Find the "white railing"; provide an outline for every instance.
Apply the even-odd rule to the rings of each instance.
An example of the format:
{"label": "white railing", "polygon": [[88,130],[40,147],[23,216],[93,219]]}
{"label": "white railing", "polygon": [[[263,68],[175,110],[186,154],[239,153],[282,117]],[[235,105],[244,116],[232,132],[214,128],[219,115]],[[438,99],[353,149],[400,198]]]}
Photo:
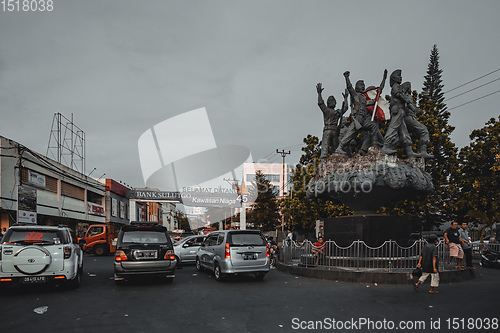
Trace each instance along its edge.
{"label": "white railing", "polygon": [[[303,267],[311,267],[320,266],[328,269],[335,268],[345,269],[364,270],[403,271],[407,271],[416,267],[422,249],[427,242],[424,240],[419,240],[409,247],[404,247],[399,245],[394,241],[386,241],[381,245],[377,247],[371,247],[359,240],[346,247],[339,246],[335,241],[326,241],[322,247],[317,247],[311,242],[306,240],[302,242],[297,242],[285,243],[283,249],[283,259],[285,263],[299,265]],[[438,251],[439,269],[443,270],[449,257],[449,250],[442,240],[438,245]],[[320,254],[317,256],[318,249]]]}

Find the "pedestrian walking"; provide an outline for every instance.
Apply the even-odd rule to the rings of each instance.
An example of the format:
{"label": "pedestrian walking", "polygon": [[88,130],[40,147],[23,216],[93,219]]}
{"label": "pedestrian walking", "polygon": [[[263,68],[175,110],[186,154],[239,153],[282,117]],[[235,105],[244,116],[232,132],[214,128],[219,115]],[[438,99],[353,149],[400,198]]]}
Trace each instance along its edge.
{"label": "pedestrian walking", "polygon": [[422,275],[414,286],[415,290],[417,291],[419,290],[419,286],[425,282],[429,275],[431,276],[431,285],[429,293],[434,294],[439,292],[435,288],[439,286],[438,259],[438,254],[437,247],[438,239],[436,235],[432,234],[428,237],[428,242],[422,250],[417,267],[422,269]]}

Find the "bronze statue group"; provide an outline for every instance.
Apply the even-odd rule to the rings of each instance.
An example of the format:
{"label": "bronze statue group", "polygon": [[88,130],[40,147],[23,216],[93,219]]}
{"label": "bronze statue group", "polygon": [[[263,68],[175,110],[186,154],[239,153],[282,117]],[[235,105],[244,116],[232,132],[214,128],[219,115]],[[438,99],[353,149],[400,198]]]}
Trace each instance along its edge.
{"label": "bronze statue group", "polygon": [[[349,70],[343,74],[346,81],[346,90],[343,94],[344,100],[341,109],[335,109],[336,101],[333,96],[329,96],[325,105],[322,95],[323,88],[321,83],[317,83],[318,105],[324,114],[324,126],[322,139],[321,156],[322,160],[334,153],[352,156],[352,146],[356,143],[356,139],[360,133],[361,147],[358,152],[363,155],[367,153],[370,147],[378,147],[381,153],[390,155],[395,154],[399,144],[403,145],[408,158],[421,157],[427,159],[434,157],[427,152],[429,141],[429,133],[426,127],[415,118],[416,114],[420,111],[413,105],[411,86],[409,82],[402,83],[401,69],[392,72],[389,79],[391,88],[390,109],[390,122],[384,137],[380,132],[379,125],[385,120],[385,116],[378,104],[383,100],[381,96],[387,76],[387,70],[384,71],[382,82],[379,87],[371,87],[365,89],[364,80],[358,80],[354,89],[351,83]],[[412,142],[410,131],[418,138],[419,146],[419,152],[414,152],[412,148]],[[349,104],[348,97],[350,97],[351,115],[351,121],[349,125],[347,118],[343,116],[348,109]]]}

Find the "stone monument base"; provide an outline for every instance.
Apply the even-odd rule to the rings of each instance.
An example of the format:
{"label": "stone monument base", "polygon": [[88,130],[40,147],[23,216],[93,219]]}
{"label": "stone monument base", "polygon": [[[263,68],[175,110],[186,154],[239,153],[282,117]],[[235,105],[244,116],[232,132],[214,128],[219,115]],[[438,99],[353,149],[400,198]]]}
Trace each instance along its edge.
{"label": "stone monument base", "polygon": [[408,246],[411,238],[421,234],[421,222],[418,217],[410,216],[404,216],[382,215],[375,214],[371,215],[358,215],[344,216],[324,220],[324,236],[325,240],[333,240],[340,246],[345,247],[349,246],[353,241],[362,240],[370,247],[378,247],[388,240],[395,240],[399,245],[404,247]]}

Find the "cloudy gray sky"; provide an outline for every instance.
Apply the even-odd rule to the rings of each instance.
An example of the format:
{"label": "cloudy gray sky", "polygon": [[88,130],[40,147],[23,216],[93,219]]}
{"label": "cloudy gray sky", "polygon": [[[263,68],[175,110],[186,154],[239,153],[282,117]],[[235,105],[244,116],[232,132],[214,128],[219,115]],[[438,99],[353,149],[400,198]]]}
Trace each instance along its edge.
{"label": "cloudy gray sky", "polygon": [[[432,45],[437,43],[440,53],[440,62],[446,91],[500,68],[500,46],[498,41],[500,1],[445,0],[441,1],[306,1],[302,0],[224,1],[55,0],[53,12],[0,12],[0,135],[14,140],[42,153],[46,152],[54,112],[60,112],[69,118],[73,112],[76,124],[86,132],[87,173],[97,167],[93,176],[103,174],[136,187],[143,186],[137,144],[140,135],[160,121],[205,106],[217,145],[240,145],[250,148],[254,160],[282,161],[275,149],[293,150],[286,161],[295,163],[299,160],[301,140],[308,134],[320,136],[322,132],[322,115],[317,106],[316,83],[323,82],[325,95],[334,94],[339,101],[345,84],[342,73],[350,69],[352,80],[364,79],[367,85],[379,85],[384,70],[402,69],[404,81],[411,81],[414,89],[421,91]],[[452,138],[459,148],[467,144],[471,130],[482,127],[488,119],[500,115],[496,103],[500,93],[451,110],[450,123],[456,128]],[[500,80],[448,101],[449,109],[499,90]],[[500,71],[445,95],[449,98],[500,77]]]}

